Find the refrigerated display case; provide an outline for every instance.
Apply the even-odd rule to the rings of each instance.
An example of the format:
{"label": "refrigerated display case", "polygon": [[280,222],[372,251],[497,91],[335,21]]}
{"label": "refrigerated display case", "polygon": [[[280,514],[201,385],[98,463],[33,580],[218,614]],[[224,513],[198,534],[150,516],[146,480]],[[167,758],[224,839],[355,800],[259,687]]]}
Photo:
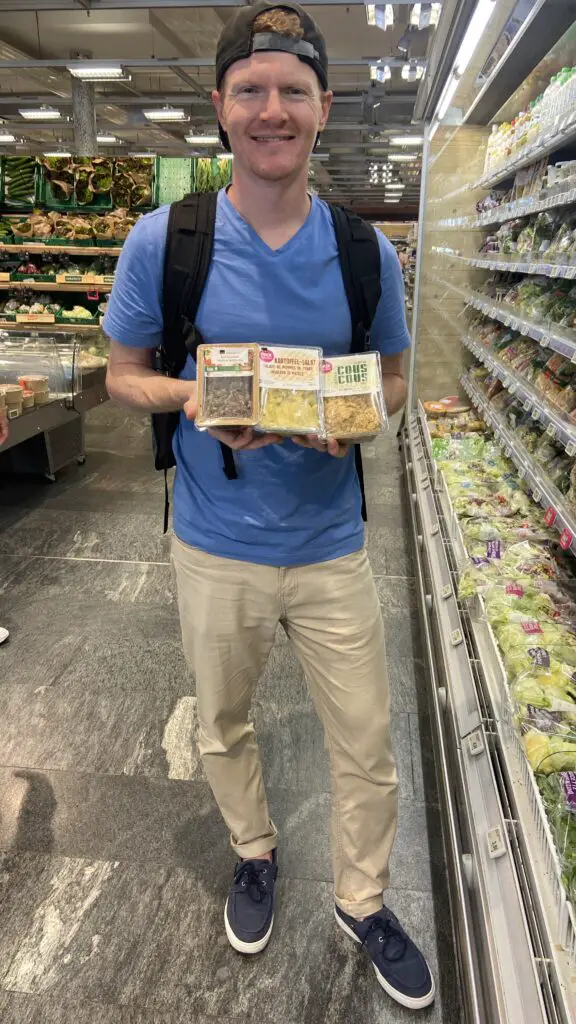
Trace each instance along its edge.
{"label": "refrigerated display case", "polygon": [[50,334],[31,331],[0,331],[0,403],[9,420],[9,435],[0,452],[0,472],[20,472],[41,473],[52,480],[56,472],[72,461],[84,462],[84,417],[88,411],[106,400],[105,379],[106,358],[104,346],[95,346],[93,337],[78,331],[74,334],[55,331]]}
{"label": "refrigerated display case", "polygon": [[[413,321],[413,344],[408,403],[402,434],[418,595],[428,673],[430,710],[459,969],[467,1022],[478,1024],[567,1024],[576,1020],[576,925],[571,857],[576,858],[576,810],[567,789],[576,781],[576,731],[574,619],[557,610],[543,611],[555,586],[572,610],[576,583],[576,241],[576,75],[564,67],[545,105],[523,85],[524,113],[506,128],[475,124],[437,126],[426,132]],[[518,631],[526,633],[526,700],[521,703],[517,661],[507,645]],[[494,593],[499,587],[506,596],[503,623],[494,617]],[[527,561],[507,565],[513,534]],[[562,656],[551,656],[546,644],[551,633],[562,636]],[[528,614],[522,601],[529,592],[539,610]]]}

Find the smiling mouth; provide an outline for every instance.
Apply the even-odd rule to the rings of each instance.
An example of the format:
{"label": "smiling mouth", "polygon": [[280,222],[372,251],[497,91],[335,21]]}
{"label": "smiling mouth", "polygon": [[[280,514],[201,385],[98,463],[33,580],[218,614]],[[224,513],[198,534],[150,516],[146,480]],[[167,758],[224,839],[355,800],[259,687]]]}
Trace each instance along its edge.
{"label": "smiling mouth", "polygon": [[268,135],[251,136],[252,141],[263,144],[278,143],[283,143],[293,141],[295,137],[290,135],[286,136],[273,135]]}

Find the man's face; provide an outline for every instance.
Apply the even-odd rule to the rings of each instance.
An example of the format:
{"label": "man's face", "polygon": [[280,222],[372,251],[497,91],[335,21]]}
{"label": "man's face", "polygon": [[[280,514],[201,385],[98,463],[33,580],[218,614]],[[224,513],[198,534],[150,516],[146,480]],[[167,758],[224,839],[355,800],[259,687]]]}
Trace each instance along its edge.
{"label": "man's face", "polygon": [[229,137],[237,169],[243,168],[258,178],[269,181],[280,181],[297,176],[307,164],[318,132],[326,125],[333,94],[322,92],[315,71],[292,54],[276,52],[264,52],[252,55],[249,59],[237,62],[227,71],[221,92],[213,92],[213,98],[219,120]]}

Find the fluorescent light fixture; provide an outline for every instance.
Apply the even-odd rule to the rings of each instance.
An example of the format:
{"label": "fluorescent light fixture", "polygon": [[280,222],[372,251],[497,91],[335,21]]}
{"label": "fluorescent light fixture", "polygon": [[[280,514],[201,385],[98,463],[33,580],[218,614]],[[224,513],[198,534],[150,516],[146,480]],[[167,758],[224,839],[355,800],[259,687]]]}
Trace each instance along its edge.
{"label": "fluorescent light fixture", "polygon": [[392,190],[402,191],[406,188],[405,184],[401,183],[390,183],[386,186],[389,191]]}
{"label": "fluorescent light fixture", "polygon": [[412,82],[422,78],[424,71],[424,66],[414,62],[404,63],[402,67],[401,76],[403,80]]}
{"label": "fluorescent light fixture", "polygon": [[410,18],[410,25],[421,31],[430,26],[435,27],[438,23],[441,11],[441,3],[415,3],[412,8]]}
{"label": "fluorescent light fixture", "polygon": [[143,115],[147,120],[161,122],[177,122],[190,121],[189,117],[182,108],[173,108],[165,105],[165,107],[146,110],[143,110]]}
{"label": "fluorescent light fixture", "polygon": [[218,135],[199,135],[187,134],[185,137],[185,141],[192,146],[199,145],[213,146],[222,143]]}
{"label": "fluorescent light fixture", "polygon": [[233,154],[223,153],[225,154],[217,154],[217,160],[224,162],[225,161],[231,161],[234,159]]}
{"label": "fluorescent light fixture", "polygon": [[107,66],[94,63],[90,63],[85,65],[68,66],[67,69],[72,76],[85,81],[91,82],[119,80],[129,81],[132,77],[125,73],[121,65]]}
{"label": "fluorescent light fixture", "polygon": [[418,158],[418,154],[392,153],[394,154],[390,154],[389,160],[393,162],[407,162],[405,163],[415,162]]}
{"label": "fluorescent light fixture", "polygon": [[366,4],[366,17],[368,25],[378,27],[384,31],[389,27],[393,26],[394,22],[394,13],[392,4]]}
{"label": "fluorescent light fixture", "polygon": [[28,121],[55,120],[59,120],[62,116],[60,111],[54,108],[44,106],[36,108],[22,109],[18,110],[21,117]]}
{"label": "fluorescent light fixture", "polygon": [[496,0],[479,0],[468,26],[456,58],[453,70],[460,76],[464,73],[482,37],[484,31],[496,7]]}
{"label": "fluorescent light fixture", "polygon": [[146,151],[133,151],[128,154],[130,157],[143,158],[148,158],[152,159],[156,156],[156,152]]}
{"label": "fluorescent light fixture", "polygon": [[97,134],[97,142],[100,144],[110,144],[117,143],[119,140],[115,135],[111,134]]}
{"label": "fluorescent light fixture", "polygon": [[385,195],[384,200],[387,203],[399,203],[401,199],[397,198],[391,197]]}
{"label": "fluorescent light fixture", "polygon": [[52,151],[44,151],[43,155],[46,157],[65,158],[69,158],[72,156],[71,152],[68,152],[60,150],[56,150]]}
{"label": "fluorescent light fixture", "polygon": [[390,139],[390,144],[394,146],[418,146],[423,145],[424,140],[422,136],[412,136],[409,135],[405,136],[395,136]]}
{"label": "fluorescent light fixture", "polygon": [[439,121],[443,119],[449,107],[458,85],[459,79],[455,74],[452,74],[451,78],[448,79],[438,104],[436,111],[435,116]]}
{"label": "fluorescent light fixture", "polygon": [[324,161],[328,161],[330,158],[330,153],[313,152],[311,155],[311,160]]}
{"label": "fluorescent light fixture", "polygon": [[15,136],[10,133],[6,132],[0,131],[0,144],[14,143],[16,141]]}
{"label": "fluorescent light fixture", "polygon": [[391,70],[389,64],[377,64],[370,66],[370,76],[372,81],[385,82],[391,78]]}

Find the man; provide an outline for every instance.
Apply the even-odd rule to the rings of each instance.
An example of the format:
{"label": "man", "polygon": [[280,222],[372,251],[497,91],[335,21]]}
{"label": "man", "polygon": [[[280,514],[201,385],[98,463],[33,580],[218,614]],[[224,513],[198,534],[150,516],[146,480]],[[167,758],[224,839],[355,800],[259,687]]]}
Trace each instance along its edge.
{"label": "man", "polygon": [[[255,435],[252,430],[199,432],[195,427],[196,403],[195,366],[190,358],[179,380],[162,377],[151,370],[152,353],[162,338],[162,280],[168,213],[167,207],[141,218],[124,246],[104,326],[111,340],[108,387],[112,397],[135,408],[151,411],[183,410],[174,446],[176,460],[173,549],[184,649],[196,677],[200,749],[205,770],[239,858],[225,910],[225,930],[234,949],[245,954],[263,951],[273,928],[277,833],[268,812],[257,745],[249,714],[251,698],[273,644],[278,623],[282,623],[303,665],[330,746],[334,792],[333,843],[336,921],[349,936],[366,947],[382,987],[400,1003],[415,1010],[433,1002],[435,985],[425,960],[392,913],[381,905],[397,817],[397,777],[390,744],[389,701],[382,618],[364,546],[360,494],[352,452],[338,441]],[[329,207],[307,193],[308,159],[330,111],[325,43],[312,19],[295,3],[274,7],[262,2],[237,12],[222,32],[216,60],[217,89],[213,94],[222,136],[234,155],[233,186],[219,194],[213,257],[196,324],[206,343],[247,342],[321,346],[328,356],[350,351],[351,325]],[[381,354],[387,407],[391,414],[404,405],[403,351],[408,344],[400,266],[391,245],[381,238],[382,296],[372,328],[372,344]],[[224,477],[218,441],[234,449],[238,480]]]}

